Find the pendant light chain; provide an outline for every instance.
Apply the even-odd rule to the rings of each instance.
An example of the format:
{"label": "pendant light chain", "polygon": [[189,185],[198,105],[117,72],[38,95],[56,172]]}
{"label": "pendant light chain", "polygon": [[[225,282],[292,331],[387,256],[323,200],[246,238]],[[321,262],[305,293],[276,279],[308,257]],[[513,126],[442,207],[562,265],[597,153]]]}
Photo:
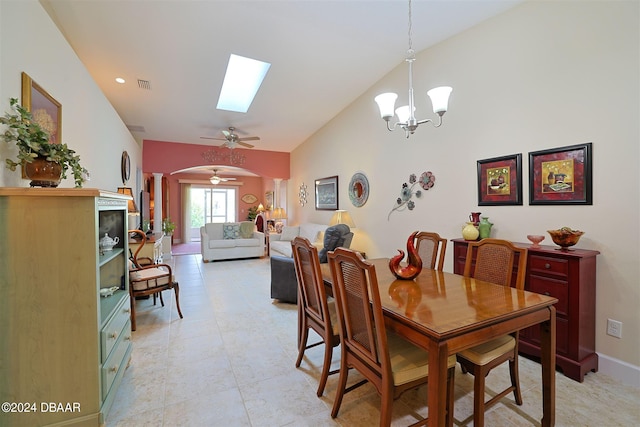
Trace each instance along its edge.
{"label": "pendant light chain", "polygon": [[412,17],[411,4],[411,0],[409,0],[408,24],[408,34],[409,48],[408,52],[409,56],[413,56],[412,41]]}

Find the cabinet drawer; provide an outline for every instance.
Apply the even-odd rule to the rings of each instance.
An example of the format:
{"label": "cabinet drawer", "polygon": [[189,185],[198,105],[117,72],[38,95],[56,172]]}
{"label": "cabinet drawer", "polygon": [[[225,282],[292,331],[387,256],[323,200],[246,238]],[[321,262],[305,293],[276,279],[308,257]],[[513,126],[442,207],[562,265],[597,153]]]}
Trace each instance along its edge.
{"label": "cabinet drawer", "polygon": [[558,299],[558,301],[555,306],[558,316],[567,316],[568,310],[568,282],[547,277],[542,277],[531,273],[528,278],[526,290],[537,293],[554,297]]}
{"label": "cabinet drawer", "polygon": [[115,313],[111,319],[107,323],[101,331],[101,362],[104,362],[108,357],[113,348],[120,337],[121,333],[126,333],[130,334],[130,326],[128,330],[124,328],[125,324],[130,321],[130,306],[129,297],[127,296],[120,305],[116,308]]}
{"label": "cabinet drawer", "polygon": [[122,370],[126,368],[125,358],[132,344],[131,341],[131,329],[130,322],[127,322],[118,338],[114,343],[113,350],[102,366],[101,370],[102,382],[102,397],[106,396],[120,370]]}
{"label": "cabinet drawer", "polygon": [[568,278],[569,270],[569,261],[566,259],[562,259],[531,254],[528,258],[529,268],[530,273],[548,275],[566,279]]}

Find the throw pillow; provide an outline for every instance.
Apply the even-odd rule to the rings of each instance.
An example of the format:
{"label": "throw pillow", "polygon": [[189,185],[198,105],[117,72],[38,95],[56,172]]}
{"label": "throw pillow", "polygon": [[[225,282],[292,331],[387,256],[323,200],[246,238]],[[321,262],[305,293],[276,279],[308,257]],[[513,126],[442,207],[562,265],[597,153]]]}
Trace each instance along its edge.
{"label": "throw pillow", "polygon": [[348,226],[344,224],[339,224],[334,226],[327,228],[324,234],[324,246],[319,252],[319,257],[320,263],[328,263],[327,254],[330,251],[332,251],[338,247],[342,246],[346,236],[351,232]]}
{"label": "throw pillow", "polygon": [[284,226],[282,231],[280,239],[282,241],[291,241],[295,239],[299,234],[299,227]]}
{"label": "throw pillow", "polygon": [[224,224],[223,227],[223,239],[227,240],[230,239],[235,239],[239,238],[240,234],[239,229],[240,228],[239,224]]}
{"label": "throw pillow", "polygon": [[240,233],[240,237],[244,239],[251,238],[253,237],[253,233],[254,229],[255,226],[253,222],[252,222],[245,221],[240,223],[240,227],[239,231]]}

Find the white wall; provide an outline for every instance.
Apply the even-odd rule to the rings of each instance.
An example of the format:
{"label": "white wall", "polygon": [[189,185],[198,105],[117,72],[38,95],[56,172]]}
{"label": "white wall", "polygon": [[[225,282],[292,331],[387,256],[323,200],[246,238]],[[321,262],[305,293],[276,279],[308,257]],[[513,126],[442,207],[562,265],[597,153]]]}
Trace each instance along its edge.
{"label": "white wall", "polygon": [[[443,127],[436,129],[424,124],[407,140],[402,132],[387,133],[373,100],[376,94],[388,91],[399,92],[399,105],[406,103],[407,69],[403,63],[291,154],[289,222],[328,222],[332,212],[314,210],[313,195],[305,208],[296,203],[299,184],[306,182],[312,195],[314,179],[339,174],[339,208],[349,210],[358,226],[352,246],[365,251],[369,257],[392,256],[414,229],[436,231],[448,239],[461,237],[461,228],[471,211],[480,211],[494,222],[492,236],[526,243],[526,234],[545,234],[547,244],[553,244],[545,230],[566,226],[586,231],[577,247],[601,251],[597,263],[596,351],[626,363],[632,376],[623,380],[640,385],[640,314],[639,186],[640,94],[639,3],[635,1],[586,2],[530,1],[419,54],[413,71],[419,119],[433,116],[425,91],[444,84],[454,87]],[[593,206],[528,206],[528,152],[576,144],[593,141]],[[523,206],[477,206],[476,160],[517,153],[523,154]],[[437,178],[435,187],[424,193],[413,211],[396,212],[386,219],[410,173],[418,174],[431,170]],[[348,200],[347,185],[355,171],[366,173],[372,190],[365,206],[356,209]],[[624,323],[622,340],[605,335],[607,317]],[[452,246],[449,247],[445,269],[452,271]]]}
{"label": "white wall", "polygon": [[[31,0],[16,1],[0,1],[0,114],[9,109],[9,100],[12,96],[21,100],[21,72],[25,72],[52,96],[62,104],[62,139],[81,156],[81,164],[89,170],[92,179],[83,186],[113,191],[122,185],[120,166],[122,152],[126,150],[131,158],[131,179],[127,186],[136,188],[136,168],[141,168],[141,149],[111,105],[102,93],[72,49],[39,3]],[[13,173],[4,166],[4,159],[8,156],[14,157],[17,150],[4,142],[0,142],[0,186],[20,187],[29,185],[29,180],[23,180],[19,171]],[[59,187],[74,187],[73,176],[67,178]]]}

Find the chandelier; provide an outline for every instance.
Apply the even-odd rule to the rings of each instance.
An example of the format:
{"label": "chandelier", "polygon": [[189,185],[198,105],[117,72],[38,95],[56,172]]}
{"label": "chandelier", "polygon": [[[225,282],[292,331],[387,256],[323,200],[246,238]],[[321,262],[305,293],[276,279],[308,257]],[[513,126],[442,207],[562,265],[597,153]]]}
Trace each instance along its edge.
{"label": "chandelier", "polygon": [[395,109],[395,113],[399,119],[392,127],[390,121],[394,114],[395,102],[398,96],[396,93],[383,93],[374,98],[379,107],[381,116],[386,122],[388,131],[392,131],[399,127],[404,130],[407,138],[414,133],[418,126],[427,122],[431,122],[434,127],[439,127],[442,123],[442,117],[447,110],[448,106],[448,101],[452,88],[447,86],[439,87],[429,90],[427,94],[431,100],[434,113],[438,115],[438,121],[437,125],[432,119],[416,120],[415,113],[412,72],[412,66],[415,59],[415,52],[412,48],[412,25],[411,0],[409,0],[408,29],[409,48],[407,52],[406,62],[408,62],[409,68],[409,104]]}

